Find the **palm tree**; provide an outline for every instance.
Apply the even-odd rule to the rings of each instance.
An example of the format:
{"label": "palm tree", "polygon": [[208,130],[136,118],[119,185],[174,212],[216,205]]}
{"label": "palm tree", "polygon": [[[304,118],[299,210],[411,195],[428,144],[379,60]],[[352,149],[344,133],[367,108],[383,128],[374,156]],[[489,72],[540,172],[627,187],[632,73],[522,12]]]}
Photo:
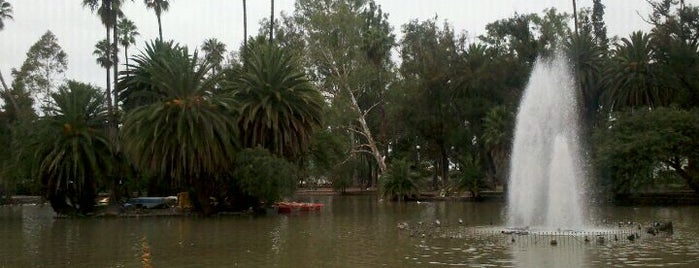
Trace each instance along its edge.
{"label": "palm tree", "polygon": [[[113,67],[113,83],[115,88],[118,80],[118,63],[119,61],[118,56],[119,34],[117,29],[118,23],[118,19],[124,17],[121,7],[124,1],[125,0],[111,0],[110,25],[112,29],[113,39],[112,47]],[[116,111],[118,111],[118,97],[116,91],[113,91],[114,97],[114,103],[113,105],[114,113],[111,114],[114,116],[112,125],[114,132],[118,127],[116,121]]]}
{"label": "palm tree", "polygon": [[12,7],[10,3],[4,0],[0,0],[0,30],[4,30],[4,23],[3,21],[7,19],[13,19],[12,15],[13,11]]}
{"label": "palm tree", "polygon": [[244,33],[244,37],[243,41],[244,41],[243,50],[244,52],[247,48],[247,37],[248,39],[247,30],[247,17],[246,0],[243,0],[243,23]]}
{"label": "palm tree", "polygon": [[568,39],[565,45],[565,49],[568,56],[574,65],[577,78],[577,85],[579,88],[579,94],[581,102],[583,121],[587,132],[592,125],[595,114],[599,108],[599,102],[602,85],[602,73],[604,66],[604,51],[595,41],[594,37],[590,35],[577,35]]}
{"label": "palm tree", "polygon": [[162,41],[163,39],[162,31],[161,16],[163,12],[167,12],[169,8],[169,1],[167,0],[144,0],[144,2],[147,8],[153,9],[156,15],[158,23],[159,35],[160,40]]}
{"label": "palm tree", "polygon": [[169,178],[172,185],[186,189],[194,189],[195,207],[206,215],[214,212],[208,198],[214,194],[216,180],[229,171],[230,160],[234,157],[236,130],[235,122],[231,118],[232,111],[230,98],[218,94],[215,88],[220,76],[206,76],[211,67],[207,62],[200,63],[197,58],[197,54],[190,55],[187,48],[175,45],[171,42],[163,43],[158,40],[146,46],[145,52],[134,58],[135,63],[130,71],[133,75],[122,77],[121,85],[133,87],[123,90],[133,92],[156,92],[153,102],[134,108],[126,114],[122,132],[123,150],[134,165],[144,172],[165,178]]}
{"label": "palm tree", "polygon": [[98,42],[95,46],[95,50],[93,51],[93,55],[97,57],[96,60],[97,64],[106,69],[106,82],[108,90],[107,93],[107,101],[108,109],[111,109],[111,101],[110,82],[111,82],[110,75],[110,69],[113,65],[112,48],[113,48],[107,39],[103,39]]}
{"label": "palm tree", "polygon": [[174,57],[180,54],[183,48],[172,41],[166,42],[162,42],[158,41],[148,44],[142,54],[132,57],[134,63],[128,65],[128,70],[124,72],[115,90],[118,92],[119,101],[123,103],[123,107],[126,112],[138,107],[152,104],[166,97],[166,95],[160,88],[153,85],[151,70],[157,68],[163,58]]}
{"label": "palm tree", "polygon": [[242,141],[245,146],[254,147],[259,145],[278,155],[293,159],[306,151],[310,142],[310,138],[314,131],[320,127],[323,109],[323,98],[307,79],[297,60],[293,58],[290,52],[276,46],[259,43],[246,52],[247,56],[244,60],[244,67],[236,77],[233,84],[235,92],[235,98],[239,104],[241,135]]}
{"label": "palm tree", "polygon": [[274,0],[271,0],[270,20],[270,29],[269,42],[271,45],[273,41],[274,23]]}
{"label": "palm tree", "polygon": [[60,88],[58,92],[51,94],[52,102],[45,111],[46,116],[39,121],[39,130],[33,136],[38,175],[45,191],[45,196],[50,202],[54,210],[59,214],[74,213],[84,214],[92,212],[95,201],[97,185],[107,173],[111,162],[110,144],[103,132],[106,122],[106,111],[102,95],[93,86],[69,80],[66,85]]}
{"label": "palm tree", "polygon": [[138,30],[135,24],[130,20],[126,18],[122,18],[118,24],[117,27],[119,34],[119,39],[120,43],[124,48],[124,56],[127,72],[129,67],[128,60],[128,47],[135,44],[135,39],[140,33],[136,30]]}
{"label": "palm tree", "polygon": [[578,22],[577,11],[577,7],[576,0],[574,0],[572,1],[573,9],[574,27],[575,32],[575,36],[578,36]]}
{"label": "palm tree", "polygon": [[[12,7],[10,3],[4,0],[0,0],[0,30],[4,30],[4,20],[9,19],[13,19],[12,15],[13,11]],[[14,100],[7,85],[0,71],[0,82],[4,88],[3,94],[6,94],[5,99],[8,99],[12,101],[13,108],[17,111],[17,105]]]}
{"label": "palm tree", "polygon": [[224,55],[226,52],[226,46],[221,42],[215,38],[211,38],[204,41],[201,47],[202,50],[205,54],[205,59],[208,63],[212,65],[212,70],[213,74],[215,74],[221,70],[221,62],[223,61]]}
{"label": "palm tree", "polygon": [[671,97],[669,92],[659,82],[659,73],[656,69],[656,64],[654,58],[654,52],[651,45],[651,36],[647,34],[638,31],[631,34],[629,38],[621,38],[622,43],[617,45],[610,66],[605,73],[606,86],[607,91],[602,94],[606,100],[609,109],[614,109],[623,107],[648,106],[652,107],[660,105],[666,104]]}
{"label": "palm tree", "polygon": [[[512,112],[508,110],[506,106],[502,105],[498,106],[492,107],[483,120],[483,132],[481,138],[483,140],[483,144],[493,160],[495,167],[495,176],[500,182],[505,183],[506,175],[508,173],[507,168],[509,157],[510,148],[514,126],[514,116]],[[461,159],[465,161],[470,159]]]}
{"label": "palm tree", "polygon": [[[83,7],[88,7],[92,12],[96,12],[100,18],[102,23],[105,27],[106,31],[106,46],[112,46],[113,48],[108,51],[114,52],[111,55],[112,59],[110,62],[116,62],[118,58],[117,56],[117,45],[116,47],[117,35],[115,30],[114,33],[114,45],[111,41],[110,30],[116,28],[116,18],[124,16],[119,8],[121,5],[122,0],[83,0],[82,3]],[[111,85],[108,73],[106,89],[107,101],[108,110],[110,114],[111,119],[114,111],[113,107]],[[115,66],[114,74],[116,80],[117,73],[116,64],[111,64],[108,66]],[[115,122],[111,123],[115,126]]]}
{"label": "palm tree", "polygon": [[418,175],[411,171],[410,165],[407,161],[401,160],[395,160],[392,164],[382,180],[381,191],[382,196],[393,200],[402,201],[408,198],[414,198],[419,194],[419,190],[415,180],[417,179]]}

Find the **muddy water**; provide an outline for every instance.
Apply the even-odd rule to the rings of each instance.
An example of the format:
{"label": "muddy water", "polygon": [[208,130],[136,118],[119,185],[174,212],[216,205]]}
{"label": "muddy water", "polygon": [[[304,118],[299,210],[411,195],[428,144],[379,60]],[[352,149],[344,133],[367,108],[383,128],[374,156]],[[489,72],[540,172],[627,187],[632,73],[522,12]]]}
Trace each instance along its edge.
{"label": "muddy water", "polygon": [[[207,218],[163,218],[55,219],[50,207],[26,206],[0,207],[0,267],[146,267],[146,263],[154,267],[449,267],[453,266],[474,267],[641,267],[653,266],[699,267],[699,207],[600,207],[595,214],[609,222],[632,221],[645,223],[655,220],[674,220],[675,234],[670,237],[645,237],[632,242],[620,237],[618,243],[610,239],[602,244],[585,242],[578,238],[563,238],[558,246],[551,246],[546,237],[517,237],[513,243],[511,237],[481,230],[497,229],[502,223],[503,203],[434,202],[430,203],[399,203],[383,202],[372,196],[322,196],[301,198],[301,201],[320,202],[326,205],[322,212],[286,215],[270,215],[258,217],[234,216]],[[404,222],[416,227],[419,222],[434,227],[436,219],[440,221],[440,229],[454,232],[441,237],[432,231],[425,235],[398,230],[397,225]]]}

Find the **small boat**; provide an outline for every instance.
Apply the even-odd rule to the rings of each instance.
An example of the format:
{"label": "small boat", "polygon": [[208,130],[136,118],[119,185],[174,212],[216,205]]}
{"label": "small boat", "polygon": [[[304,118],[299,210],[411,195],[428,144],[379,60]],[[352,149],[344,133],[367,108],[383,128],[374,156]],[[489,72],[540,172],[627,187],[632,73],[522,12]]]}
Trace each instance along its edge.
{"label": "small boat", "polygon": [[289,202],[277,202],[274,206],[277,212],[280,213],[305,212],[310,211],[318,211],[325,205],[320,203],[309,203]]}

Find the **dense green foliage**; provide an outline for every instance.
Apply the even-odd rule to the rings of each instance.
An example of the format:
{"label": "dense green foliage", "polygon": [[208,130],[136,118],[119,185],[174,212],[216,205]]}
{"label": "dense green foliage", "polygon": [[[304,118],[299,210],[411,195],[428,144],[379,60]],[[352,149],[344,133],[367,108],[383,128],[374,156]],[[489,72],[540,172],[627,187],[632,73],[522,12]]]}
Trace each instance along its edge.
{"label": "dense green foliage", "polygon": [[[215,179],[225,173],[230,161],[234,156],[236,128],[230,117],[233,113],[230,98],[221,95],[214,90],[218,77],[206,77],[211,67],[208,63],[200,64],[196,54],[190,55],[186,48],[177,48],[171,43],[166,44],[151,44],[151,54],[140,58],[152,57],[146,60],[148,64],[134,66],[130,72],[141,75],[126,76],[122,81],[125,85],[136,85],[127,89],[132,92],[157,91],[160,95],[152,103],[134,108],[125,117],[122,133],[123,149],[136,167],[152,176],[169,178],[172,185],[179,188],[193,188],[199,199],[197,203],[205,213],[211,213],[208,199],[216,187]],[[169,53],[159,53],[156,48],[162,48]]]}
{"label": "dense green foliage", "polygon": [[597,132],[597,139],[600,140],[598,165],[611,177],[611,185],[615,192],[627,193],[637,188],[654,184],[662,178],[661,174],[665,171],[670,171],[694,190],[699,192],[699,179],[695,162],[699,157],[699,114],[696,110],[688,111],[679,109],[675,107],[663,107],[655,109],[642,109],[614,114],[618,119],[609,122],[605,129]]}
{"label": "dense green foliage", "polygon": [[263,203],[270,204],[280,200],[284,197],[291,195],[296,188],[295,166],[286,160],[272,154],[264,148],[246,149],[238,153],[234,162],[235,170],[232,175],[233,180],[245,195],[252,196],[259,199]]}
{"label": "dense green foliage", "polygon": [[39,131],[35,132],[31,138],[31,147],[34,151],[34,161],[37,165],[36,176],[41,179],[42,191],[56,212],[69,214],[76,213],[86,214],[92,212],[95,201],[97,184],[107,174],[112,161],[111,144],[104,134],[104,128],[106,121],[106,111],[102,96],[95,87],[74,81],[68,81],[66,85],[57,92],[51,94],[52,104],[44,111],[46,115],[38,122]]}
{"label": "dense green foliage", "polygon": [[12,74],[14,77],[12,87],[16,89],[28,92],[32,95],[35,102],[45,106],[51,99],[50,94],[54,92],[58,86],[58,82],[67,69],[67,55],[60,46],[56,37],[51,31],[47,31],[36,43],[32,45],[26,55],[27,57],[23,63],[19,70],[13,70]]}
{"label": "dense green foliage", "polygon": [[382,195],[387,198],[402,201],[408,199],[417,197],[419,190],[416,180],[418,179],[417,174],[412,170],[409,162],[402,160],[395,160],[390,166],[387,172],[382,179],[380,187]]}
{"label": "dense green foliage", "polygon": [[241,139],[244,146],[252,148],[259,145],[280,156],[296,159],[305,153],[310,144],[311,135],[316,129],[320,128],[323,109],[323,101],[320,94],[307,79],[294,56],[284,49],[273,45],[257,44],[248,50],[243,69],[235,75],[231,84],[234,92],[234,97],[238,105],[239,119],[238,123],[241,129]]}

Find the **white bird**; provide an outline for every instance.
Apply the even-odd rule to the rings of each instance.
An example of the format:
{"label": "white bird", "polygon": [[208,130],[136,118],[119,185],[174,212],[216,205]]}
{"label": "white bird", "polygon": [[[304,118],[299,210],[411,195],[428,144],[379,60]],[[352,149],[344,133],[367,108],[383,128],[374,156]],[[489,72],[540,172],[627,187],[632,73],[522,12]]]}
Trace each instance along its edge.
{"label": "white bird", "polygon": [[441,222],[437,219],[436,221],[435,219],[435,224],[439,226],[440,224],[441,226]]}
{"label": "white bird", "polygon": [[460,218],[459,217],[458,222],[459,224],[463,224],[463,220]]}

